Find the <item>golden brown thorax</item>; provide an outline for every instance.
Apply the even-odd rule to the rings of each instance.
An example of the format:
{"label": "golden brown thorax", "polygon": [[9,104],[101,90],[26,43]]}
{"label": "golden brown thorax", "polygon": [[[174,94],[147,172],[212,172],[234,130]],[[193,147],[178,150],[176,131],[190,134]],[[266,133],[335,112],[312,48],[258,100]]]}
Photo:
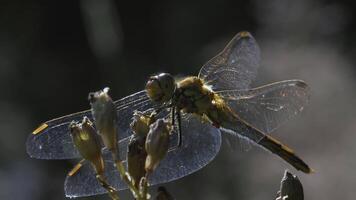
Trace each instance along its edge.
{"label": "golden brown thorax", "polygon": [[204,84],[203,80],[197,77],[187,77],[177,83],[177,91],[176,96],[174,100],[178,108],[187,113],[193,113],[198,115],[211,122],[218,127],[223,121],[227,120],[231,121],[234,117],[233,113],[229,107],[221,97],[210,89],[208,85]]}

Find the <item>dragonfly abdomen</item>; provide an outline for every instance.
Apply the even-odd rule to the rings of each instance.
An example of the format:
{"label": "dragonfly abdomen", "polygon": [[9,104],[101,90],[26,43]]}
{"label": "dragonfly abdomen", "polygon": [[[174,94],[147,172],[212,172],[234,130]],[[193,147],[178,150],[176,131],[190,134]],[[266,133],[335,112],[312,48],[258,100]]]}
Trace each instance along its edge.
{"label": "dragonfly abdomen", "polygon": [[234,117],[234,120],[222,122],[221,126],[226,129],[230,130],[239,135],[253,141],[257,144],[261,146],[265,149],[277,155],[298,170],[302,171],[306,173],[311,173],[313,170],[300,158],[295,154],[293,150],[276,139],[270,136],[265,134],[259,130],[251,126],[247,123],[237,117]]}
{"label": "dragonfly abdomen", "polygon": [[290,164],[298,170],[302,171],[306,173],[312,173],[313,171],[305,162],[294,153],[294,151],[287,146],[270,136],[267,135],[261,139],[262,140],[257,143],[273,153],[277,155]]}

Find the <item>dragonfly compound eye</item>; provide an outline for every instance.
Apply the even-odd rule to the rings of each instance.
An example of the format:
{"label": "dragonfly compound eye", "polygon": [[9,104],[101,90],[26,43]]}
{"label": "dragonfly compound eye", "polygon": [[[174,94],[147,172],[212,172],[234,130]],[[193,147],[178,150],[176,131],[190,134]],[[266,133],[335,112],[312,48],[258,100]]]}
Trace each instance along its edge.
{"label": "dragonfly compound eye", "polygon": [[161,102],[161,103],[169,101],[172,97],[176,87],[175,81],[174,79],[170,74],[166,73],[161,73],[161,74],[154,76],[150,77],[146,85],[146,90],[147,94],[151,100],[157,102]]}
{"label": "dragonfly compound eye", "polygon": [[156,169],[159,163],[165,156],[168,151],[169,145],[169,136],[171,129],[171,124],[166,121],[162,119],[158,119],[157,121],[150,126],[150,130],[147,136],[146,140],[145,147],[147,154],[147,156],[145,164],[145,168],[146,172],[151,172]]}

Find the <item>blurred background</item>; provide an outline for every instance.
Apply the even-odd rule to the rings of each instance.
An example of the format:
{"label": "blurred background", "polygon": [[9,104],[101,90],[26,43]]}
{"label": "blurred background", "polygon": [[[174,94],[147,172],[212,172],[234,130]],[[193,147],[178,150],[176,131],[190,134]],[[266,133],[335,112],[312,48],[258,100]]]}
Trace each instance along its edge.
{"label": "blurred background", "polygon": [[[232,151],[225,143],[217,158],[206,167],[195,174],[166,185],[176,199],[230,200],[234,199],[253,200],[274,199],[284,170],[288,168],[298,175],[304,185],[305,199],[354,199],[356,180],[356,144],[355,92],[356,80],[356,33],[356,7],[352,1],[333,1],[310,0],[288,1],[272,0],[264,1],[208,0],[167,2],[160,1],[70,0],[24,3],[18,0],[12,0],[9,4],[4,1],[0,3],[0,126],[0,199],[31,200],[43,199],[64,200],[63,184],[66,174],[74,165],[68,161],[50,161],[30,159],[26,153],[25,142],[28,135],[41,123],[50,119],[89,108],[87,93],[107,86],[111,87],[111,97],[117,99],[143,89],[147,77],[154,73],[165,72],[180,76],[197,74],[204,63],[220,51],[237,32],[247,29],[254,35],[262,50],[262,63],[255,86],[280,80],[297,78],[305,80],[312,88],[311,103],[303,113],[272,134],[292,147],[316,170],[316,174],[308,175],[297,172],[277,157],[256,147],[248,151]],[[104,195],[94,199],[109,199]]]}

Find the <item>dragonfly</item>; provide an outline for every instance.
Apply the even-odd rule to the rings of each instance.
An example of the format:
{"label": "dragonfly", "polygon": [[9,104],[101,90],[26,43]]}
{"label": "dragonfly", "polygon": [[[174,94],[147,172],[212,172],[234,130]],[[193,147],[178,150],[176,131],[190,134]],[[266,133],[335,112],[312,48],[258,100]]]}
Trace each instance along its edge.
{"label": "dragonfly", "polygon": [[[175,126],[170,139],[172,144],[178,144],[178,148],[173,148],[161,162],[159,167],[149,176],[149,183],[153,185],[169,182],[186,176],[202,168],[212,161],[220,150],[222,139],[222,133],[231,135],[251,141],[282,158],[297,169],[309,174],[313,170],[287,146],[283,144],[269,134],[302,111],[308,103],[310,98],[310,88],[303,80],[285,80],[253,88],[250,87],[252,81],[256,78],[260,60],[260,50],[255,38],[248,32],[244,31],[237,33],[222,51],[202,66],[198,75],[176,80],[170,75],[165,73],[150,77],[146,85],[146,89],[125,97],[114,102],[117,112],[119,158],[125,162],[127,148],[132,132],[129,125],[135,111],[147,112],[159,110],[161,118],[170,118]],[[44,122],[30,134],[26,142],[27,152],[32,158],[43,159],[73,159],[81,157],[72,142],[68,128],[71,121],[80,121],[84,116],[92,121],[93,117],[90,110],[86,110]],[[74,175],[67,175],[64,188],[66,196],[71,197],[88,196],[107,193],[96,180],[93,170],[85,162]],[[104,147],[103,154],[106,168],[105,175],[109,184],[120,190],[127,188],[113,165],[112,155]]]}

